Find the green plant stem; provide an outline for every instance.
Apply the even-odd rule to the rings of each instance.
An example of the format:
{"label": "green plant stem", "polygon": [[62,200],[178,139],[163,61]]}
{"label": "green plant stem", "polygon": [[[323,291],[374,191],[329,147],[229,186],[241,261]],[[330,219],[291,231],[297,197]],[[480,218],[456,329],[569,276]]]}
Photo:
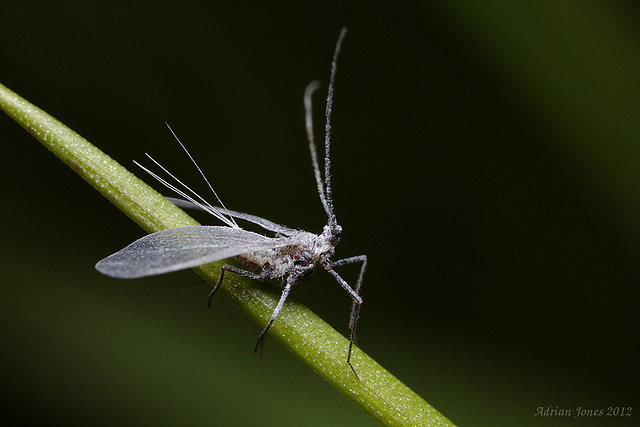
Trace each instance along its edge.
{"label": "green plant stem", "polygon": [[[352,362],[359,375],[359,382],[346,364],[347,339],[303,305],[290,299],[285,306],[269,333],[317,373],[376,420],[385,425],[416,426],[452,426],[451,422],[359,348],[354,347]],[[146,231],[153,232],[172,227],[199,224],[185,213],[92,144],[42,110],[0,85],[0,107],[11,117]],[[256,282],[245,278],[229,275],[219,290],[244,312],[263,328],[278,301],[278,295]],[[223,261],[194,268],[195,272],[212,284],[216,283]]]}

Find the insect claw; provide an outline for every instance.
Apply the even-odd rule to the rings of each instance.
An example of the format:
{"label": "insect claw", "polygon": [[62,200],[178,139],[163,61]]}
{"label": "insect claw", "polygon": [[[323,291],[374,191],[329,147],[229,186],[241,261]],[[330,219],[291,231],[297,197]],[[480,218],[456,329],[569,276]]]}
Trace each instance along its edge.
{"label": "insect claw", "polygon": [[210,310],[211,308],[211,302],[213,297],[220,287],[224,279],[224,274],[228,267],[228,266],[224,265],[221,269],[219,278],[216,284],[208,296],[208,301],[207,305]]}
{"label": "insect claw", "polygon": [[353,365],[349,362],[348,364],[355,377],[358,382],[361,382],[359,377]]}
{"label": "insect claw", "polygon": [[352,351],[354,343],[354,341],[351,341],[349,346],[347,359],[347,363],[350,368],[355,376],[358,382],[360,382],[360,379],[354,367],[351,362]]}
{"label": "insect claw", "polygon": [[264,343],[266,336],[266,335],[268,328],[261,333],[254,347],[254,353],[258,355],[261,361],[262,359]]}
{"label": "insect claw", "polygon": [[211,302],[216,290],[215,288],[209,293],[208,297],[208,301],[207,303],[208,309],[211,309]]}

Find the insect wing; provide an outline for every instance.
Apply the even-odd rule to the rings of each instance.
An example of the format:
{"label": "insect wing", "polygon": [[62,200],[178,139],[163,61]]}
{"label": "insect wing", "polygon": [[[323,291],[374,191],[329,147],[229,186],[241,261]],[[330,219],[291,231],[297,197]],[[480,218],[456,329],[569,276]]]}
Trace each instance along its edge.
{"label": "insect wing", "polygon": [[[256,224],[267,230],[284,235],[289,236],[295,233],[295,230],[285,226],[254,215],[244,213],[216,207],[220,212],[228,214],[230,216]],[[165,198],[178,207],[190,209],[196,209],[206,211],[206,209],[201,205],[186,200],[170,197]]]}
{"label": "insect wing", "polygon": [[118,278],[137,278],[161,274],[193,267],[251,252],[270,249],[286,245],[289,240],[285,238],[270,238],[250,231],[221,226],[187,226],[163,230],[146,236],[137,240],[121,250],[105,258],[96,264],[96,269],[103,274]]}

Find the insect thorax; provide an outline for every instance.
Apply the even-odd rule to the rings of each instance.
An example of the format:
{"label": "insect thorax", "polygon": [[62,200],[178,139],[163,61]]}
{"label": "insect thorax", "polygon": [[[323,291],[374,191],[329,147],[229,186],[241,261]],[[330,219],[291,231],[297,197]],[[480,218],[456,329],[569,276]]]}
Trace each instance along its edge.
{"label": "insect thorax", "polygon": [[310,278],[316,265],[333,255],[333,247],[326,244],[325,236],[303,231],[298,231],[290,237],[291,243],[281,247],[243,254],[236,257],[250,269],[260,275],[262,279],[278,279],[291,274],[297,283]]}

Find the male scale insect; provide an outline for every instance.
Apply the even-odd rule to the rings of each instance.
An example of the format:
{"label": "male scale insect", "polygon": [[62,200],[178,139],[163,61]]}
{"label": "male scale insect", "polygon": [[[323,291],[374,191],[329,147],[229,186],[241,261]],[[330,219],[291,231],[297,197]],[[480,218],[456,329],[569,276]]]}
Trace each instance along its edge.
{"label": "male scale insect", "polygon": [[[147,154],[150,159],[184,189],[179,188],[137,163],[144,170],[167,187],[187,200],[169,198],[177,206],[204,210],[223,222],[226,226],[190,226],[171,228],[147,235],[97,263],[95,268],[103,274],[118,278],[140,278],[190,268],[233,257],[237,257],[247,269],[226,265],[221,268],[219,279],[209,295],[209,306],[213,296],[222,284],[226,272],[259,280],[280,279],[283,287],[282,294],[266,326],[260,334],[254,349],[256,353],[261,349],[267,333],[281,311],[293,285],[308,279],[318,265],[330,273],[353,300],[349,325],[350,331],[347,363],[357,378],[356,372],[351,362],[352,349],[356,339],[356,327],[362,302],[360,291],[368,258],[363,255],[332,261],[342,230],[334,213],[331,184],[330,157],[331,115],[337,59],[347,28],[343,28],[339,36],[333,56],[326,106],[324,176],[324,181],[320,170],[313,134],[311,96],[320,84],[315,80],[306,89],[304,99],[307,134],[315,178],[320,199],[329,220],[319,235],[309,232],[290,228],[256,216],[226,209],[202,171],[181,142],[176,138],[198,170],[221,206],[213,206],[185,185]],[[334,269],[340,265],[360,263],[361,267],[355,287],[351,287]],[[253,223],[275,234],[273,238],[239,228],[234,218]]]}

